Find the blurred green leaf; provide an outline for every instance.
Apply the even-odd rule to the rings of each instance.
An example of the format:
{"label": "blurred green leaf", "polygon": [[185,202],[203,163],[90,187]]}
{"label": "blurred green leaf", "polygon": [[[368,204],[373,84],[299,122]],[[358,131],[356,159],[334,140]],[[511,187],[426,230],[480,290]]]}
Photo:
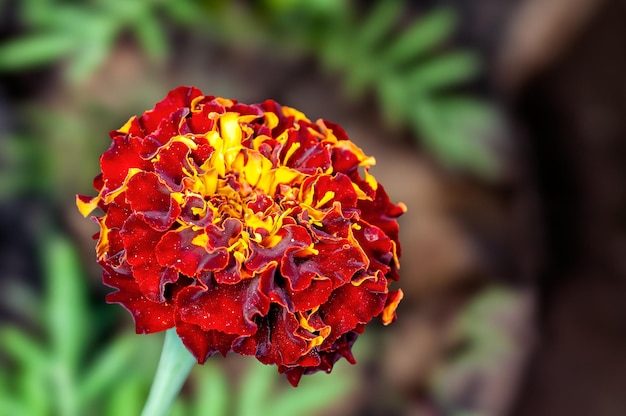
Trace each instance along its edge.
{"label": "blurred green leaf", "polygon": [[444,117],[446,109],[438,106],[437,101],[431,101],[426,104],[415,106],[413,110],[413,121],[419,129],[423,132],[422,139],[426,147],[442,161],[444,165],[449,167],[466,168],[485,175],[490,174],[494,169],[492,156],[488,152],[487,148],[477,141],[478,136],[461,124],[454,124],[447,122],[455,118],[455,114],[448,114]]}
{"label": "blurred green leaf", "polygon": [[136,344],[137,338],[136,334],[128,334],[114,340],[109,344],[105,346],[93,363],[85,373],[81,383],[79,396],[84,403],[88,403],[104,391],[108,391],[118,380],[122,379],[137,351]]}
{"label": "blurred green leaf", "polygon": [[197,416],[211,415],[220,416],[227,416],[228,405],[234,401],[230,394],[229,389],[228,382],[223,372],[214,364],[209,362],[202,367],[197,367],[195,373],[192,373],[193,379],[196,383],[197,392],[195,395],[193,414]]}
{"label": "blurred green leaf", "polygon": [[106,406],[106,414],[113,416],[135,416],[140,415],[143,407],[143,403],[148,394],[148,390],[146,385],[146,381],[142,374],[134,373],[130,373],[125,377],[118,381],[117,388],[113,389],[105,398],[107,400],[99,405]]}
{"label": "blurred green leaf", "polygon": [[402,1],[391,0],[389,1],[379,1],[375,3],[373,9],[369,12],[365,21],[356,28],[357,32],[354,37],[357,41],[354,47],[364,50],[373,50],[381,45],[387,36],[395,29],[397,22],[401,15],[405,5]]}
{"label": "blurred green leaf", "polygon": [[52,414],[53,407],[52,402],[54,396],[51,392],[52,385],[49,373],[49,366],[45,365],[37,368],[33,368],[23,371],[19,381],[19,391],[21,402],[27,409],[26,415],[43,415]]}
{"label": "blurred green leaf", "polygon": [[55,355],[64,363],[70,371],[76,371],[84,349],[88,332],[87,323],[90,319],[85,297],[85,278],[82,273],[81,266],[76,251],[70,242],[62,237],[55,235],[46,239],[43,245],[43,262],[48,293],[46,305],[46,314],[47,326]]}
{"label": "blurred green leaf", "polygon": [[480,70],[480,62],[476,54],[469,52],[456,51],[439,56],[422,63],[414,68],[407,77],[407,86],[413,93],[432,93],[439,89],[448,88],[469,81],[477,76]]}
{"label": "blurred green leaf", "polygon": [[[381,105],[384,120],[392,127],[399,127],[411,112],[405,96],[406,88],[402,80],[395,77],[388,77],[381,80],[377,86],[377,91]],[[418,103],[413,103],[413,105],[418,105]]]}
{"label": "blurred green leaf", "polygon": [[17,328],[2,328],[0,331],[0,350],[14,360],[21,366],[25,368],[36,368],[45,367],[47,360],[47,355],[43,347],[36,341]]}
{"label": "blurred green leaf", "polygon": [[146,13],[140,16],[134,23],[134,32],[140,44],[149,57],[155,62],[164,62],[169,53],[168,46],[168,42],[163,32],[163,29],[154,15]]}
{"label": "blurred green leaf", "polygon": [[[204,10],[202,10],[202,3],[194,0],[179,0],[175,1],[163,1],[163,7],[167,15],[171,17],[180,24],[190,25],[203,20]],[[215,0],[211,4],[217,3]],[[220,1],[224,3],[224,0]]]}
{"label": "blurred green leaf", "polygon": [[329,408],[353,389],[353,383],[351,379],[344,377],[338,372],[332,375],[321,373],[309,376],[295,389],[291,389],[283,394],[274,396],[272,400],[268,403],[267,414],[279,416],[300,415],[312,415],[321,414],[323,410]]}
{"label": "blurred green leaf", "polygon": [[393,41],[385,52],[383,59],[398,65],[402,64],[427,52],[438,46],[450,36],[456,25],[456,20],[454,12],[448,8],[438,8],[423,17],[413,24],[400,35],[399,38]]}
{"label": "blurred green leaf", "polygon": [[169,416],[189,416],[189,405],[188,401],[181,397],[178,397],[174,402],[171,407],[169,412]]}
{"label": "blurred green leaf", "polygon": [[[239,416],[254,416],[258,414],[259,409],[265,409],[268,402],[267,398],[272,397],[270,393],[277,377],[275,368],[270,368],[258,362],[250,362],[245,377],[240,386],[237,404],[238,405],[236,413]],[[271,415],[276,413],[267,413]]]}
{"label": "blurred green leaf", "polygon": [[80,34],[82,41],[78,47],[74,56],[70,62],[67,71],[68,79],[73,82],[79,82],[84,80],[98,69],[103,64],[110,53],[116,32],[119,28],[118,23],[110,18],[102,17],[90,19],[89,26],[84,32]]}
{"label": "blurred green leaf", "polygon": [[78,40],[64,33],[40,33],[26,36],[6,42],[0,46],[0,70],[6,71],[39,66],[51,63],[65,56],[75,48]]}

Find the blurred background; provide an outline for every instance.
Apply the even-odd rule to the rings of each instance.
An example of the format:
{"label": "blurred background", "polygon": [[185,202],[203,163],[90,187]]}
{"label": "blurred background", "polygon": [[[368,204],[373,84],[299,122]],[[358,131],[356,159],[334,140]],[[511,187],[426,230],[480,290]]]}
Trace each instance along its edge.
{"label": "blurred background", "polygon": [[305,112],[311,119],[324,118],[341,124],[354,142],[378,160],[373,172],[395,201],[405,202],[410,210],[400,219],[403,253],[400,285],[405,292],[396,323],[387,328],[373,322],[355,345],[356,366],[340,361],[331,375],[306,376],[295,390],[273,368],[260,365],[251,357],[216,357],[195,368],[172,411],[172,415],[594,415],[626,415],[626,237],[626,116],[626,2],[622,0],[351,0],[196,0],[0,0],[0,415],[137,415],[141,411],[158,359],[163,335],[134,336],[130,315],[118,305],[106,305],[92,238],[98,225],[82,218],[74,207],[74,194],[93,194],[90,181],[99,172],[98,157],[109,145],[108,131],[120,127],[131,115],[143,113],[178,85],[196,85],[207,93],[252,103],[271,98]]}

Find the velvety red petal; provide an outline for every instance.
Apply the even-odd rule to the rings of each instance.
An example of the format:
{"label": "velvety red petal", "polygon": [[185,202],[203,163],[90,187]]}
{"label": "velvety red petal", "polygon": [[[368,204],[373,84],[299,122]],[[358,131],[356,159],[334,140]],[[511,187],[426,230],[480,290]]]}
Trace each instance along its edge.
{"label": "velvety red petal", "polygon": [[230,255],[227,265],[223,268],[214,272],[214,276],[215,280],[218,284],[233,284],[238,282],[242,280],[242,268],[241,263],[237,260],[235,256]]}
{"label": "velvety red petal", "polygon": [[369,223],[381,229],[392,241],[396,242],[398,257],[400,254],[400,246],[398,238],[399,227],[396,219],[405,212],[401,207],[390,202],[389,198],[382,185],[379,184],[376,192],[376,196],[373,201],[361,200],[358,201],[358,207],[361,211],[362,218]]}
{"label": "velvety red petal", "polygon": [[105,223],[109,228],[122,227],[124,223],[132,213],[132,210],[129,204],[126,202],[124,192],[115,198],[111,203],[107,205],[106,217],[105,218]]}
{"label": "velvety red petal", "polygon": [[371,225],[364,221],[359,222],[360,228],[354,231],[354,235],[361,247],[365,252],[370,261],[369,270],[373,272],[381,271],[386,275],[390,270],[390,266],[394,263],[391,239],[379,228]]}
{"label": "velvety red petal", "polygon": [[296,330],[299,328],[299,324],[295,317],[285,309],[277,305],[273,305],[268,315],[258,320],[258,331],[249,337],[238,339],[233,345],[233,351],[243,355],[252,355],[256,356],[258,360],[265,364],[270,364],[287,365],[295,362],[307,352],[308,345],[304,339],[295,334]]}
{"label": "velvety red petal", "polygon": [[156,259],[160,265],[174,268],[179,272],[187,276],[192,277],[205,270],[217,270],[221,269],[227,265],[229,256],[226,248],[220,248],[213,250],[209,250],[206,246],[202,246],[192,243],[194,240],[205,235],[204,230],[194,230],[190,227],[172,231],[168,231],[152,248],[155,254]]}
{"label": "velvety red petal", "polygon": [[321,227],[311,227],[312,232],[318,237],[327,239],[331,238],[340,238],[347,239],[350,235],[350,230],[352,223],[351,219],[356,214],[346,215],[342,206],[340,203],[336,203],[324,216]]}
{"label": "velvety red petal", "polygon": [[200,286],[189,287],[181,291],[176,300],[178,314],[183,321],[199,326],[204,330],[215,330],[230,334],[249,335],[257,331],[257,326],[253,319],[255,315],[265,315],[269,308],[269,300],[258,290],[258,278],[244,280],[237,284],[225,285],[212,284],[207,288]]}
{"label": "velvety red petal", "polygon": [[213,249],[222,248],[220,247],[229,248],[231,240],[237,238],[241,233],[242,229],[242,225],[241,221],[233,218],[228,218],[223,223],[221,227],[214,225],[208,225],[205,229],[208,239],[208,247]]}
{"label": "velvety red petal", "polygon": [[[323,200],[327,192],[333,192],[334,196],[332,199],[321,205],[316,206],[319,209],[330,208],[334,202],[339,202],[342,207],[352,207],[356,206],[357,199],[357,195],[352,185],[352,182],[349,177],[341,173],[338,173],[333,176],[327,175],[323,175],[316,177],[313,183],[314,197],[313,199],[315,203]],[[302,185],[306,188],[306,183]]]}
{"label": "velvety red petal", "polygon": [[107,295],[106,299],[108,303],[118,303],[125,307],[131,314],[134,320],[136,333],[152,333],[161,331],[173,327],[175,323],[175,309],[173,303],[169,302],[164,302],[160,303],[151,301],[144,296],[140,290],[132,275],[119,273],[103,265],[103,283],[108,286],[117,289],[116,291]]}
{"label": "velvety red petal", "polygon": [[164,116],[161,120],[157,129],[148,133],[142,141],[142,148],[140,153],[143,158],[149,160],[155,157],[162,147],[168,143],[171,138],[181,134],[180,129],[181,125],[184,121],[189,112],[188,108],[175,109],[169,116]]}
{"label": "velvety red petal", "polygon": [[144,221],[156,230],[165,231],[169,229],[180,214],[181,209],[178,203],[172,198],[170,189],[164,184],[160,180],[156,174],[149,172],[139,172],[131,177],[127,185],[126,198],[134,212],[139,213],[143,216]]}
{"label": "velvety red petal", "polygon": [[278,368],[279,373],[284,374],[290,384],[294,387],[298,386],[301,378],[304,373],[305,369],[306,368],[298,366],[294,367],[280,366]]}
{"label": "velvety red petal", "polygon": [[186,175],[185,169],[188,173],[190,169],[187,157],[190,151],[188,147],[183,143],[179,142],[175,142],[170,145],[159,152],[159,158],[154,163],[154,170],[165,183],[173,190],[180,192],[182,180]]}
{"label": "velvety red petal", "polygon": [[194,87],[178,87],[167,94],[166,98],[155,105],[154,109],[146,112],[138,119],[145,132],[154,132],[159,126],[162,120],[178,109],[183,108],[188,108],[194,98],[202,95],[202,92],[198,89]]}
{"label": "velvety red petal", "polygon": [[233,342],[239,335],[233,334],[227,334],[219,331],[213,330],[206,331],[196,325],[188,323],[179,319],[176,323],[176,331],[183,343],[196,359],[199,364],[203,364],[208,358],[218,353],[222,354],[225,357],[230,350]]}
{"label": "velvety red petal", "polygon": [[300,257],[297,251],[288,252],[281,263],[280,272],[288,279],[293,290],[304,290],[316,276],[330,279],[335,287],[347,283],[357,271],[364,269],[367,264],[367,260],[360,248],[354,246],[346,239],[331,240],[325,239],[315,243],[314,247],[320,254]]}
{"label": "velvety red petal", "polygon": [[152,164],[147,160],[140,158],[140,152],[142,145],[140,140],[127,135],[120,135],[113,138],[112,144],[108,150],[104,152],[100,159],[101,168],[105,184],[108,190],[114,190],[120,187],[123,183],[128,173],[128,169],[135,168],[148,171],[152,170]]}
{"label": "velvety red petal", "polygon": [[265,242],[260,243],[252,242],[251,247],[251,253],[249,258],[246,262],[246,267],[250,270],[257,271],[261,271],[271,264],[276,265],[286,255],[288,250],[297,250],[302,247],[308,247],[312,242],[311,237],[305,227],[297,225],[286,225],[277,231],[274,236],[269,236],[266,240],[272,240],[269,244]]}
{"label": "velvety red petal", "polygon": [[326,324],[331,326],[331,333],[326,339],[322,345],[322,349],[326,348],[330,345],[343,334],[354,329],[357,325],[366,323],[382,312],[387,298],[386,281],[380,274],[378,280],[366,280],[359,285],[347,284],[335,289],[331,295],[328,301],[319,308],[319,313],[321,317]]}
{"label": "velvety red petal", "polygon": [[174,282],[178,277],[178,273],[171,269],[159,265],[154,254],[154,248],[160,240],[163,233],[155,230],[143,220],[141,216],[137,214],[132,214],[125,223],[120,233],[126,252],[128,262],[132,267],[133,275],[142,293],[151,300],[158,302],[163,301],[163,292],[165,284]]}
{"label": "velvety red petal", "polygon": [[287,287],[285,290],[291,301],[293,311],[303,311],[310,310],[326,302],[332,293],[333,285],[331,281],[326,279],[322,280],[318,279],[313,279],[307,288],[299,291],[294,291]]}
{"label": "velvety red petal", "polygon": [[331,155],[329,149],[325,145],[321,143],[318,137],[312,134],[307,129],[289,130],[289,137],[284,147],[285,153],[289,150],[293,143],[299,143],[300,147],[292,154],[286,162],[286,166],[290,167],[304,173],[313,174],[319,170],[326,171],[331,165]]}
{"label": "velvety red petal", "polygon": [[[188,195],[186,198],[181,209],[180,219],[185,222],[199,227],[204,228],[208,226],[212,223],[213,217],[212,211],[206,207],[206,201],[202,198],[195,195]],[[201,213],[196,212],[194,211],[200,209]]]}
{"label": "velvety red petal", "polygon": [[271,265],[258,274],[259,278],[259,290],[268,298],[270,302],[279,304],[293,313],[294,309],[292,298],[287,291],[286,286],[287,286],[285,278],[281,276],[276,265]]}
{"label": "velvety red petal", "polygon": [[330,130],[333,134],[338,140],[349,140],[348,136],[344,129],[339,125],[333,122],[326,120],[321,120],[321,123],[325,130]]}

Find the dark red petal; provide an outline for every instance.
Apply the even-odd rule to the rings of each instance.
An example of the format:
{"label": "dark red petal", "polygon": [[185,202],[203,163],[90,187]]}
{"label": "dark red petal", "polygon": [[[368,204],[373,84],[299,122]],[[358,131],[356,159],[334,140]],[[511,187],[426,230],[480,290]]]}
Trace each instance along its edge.
{"label": "dark red petal", "polygon": [[279,366],[278,371],[286,376],[287,380],[293,387],[297,387],[301,378],[304,373],[305,367],[295,367]]}
{"label": "dark red petal", "polygon": [[354,231],[354,235],[361,247],[365,252],[370,261],[369,270],[373,272],[381,271],[386,275],[390,270],[390,266],[394,263],[391,239],[379,228],[371,225],[364,221],[359,221],[360,228]]}
{"label": "dark red petal", "polygon": [[124,260],[125,262],[125,249],[122,240],[120,236],[120,228],[109,229],[107,237],[108,239],[108,244],[105,255],[106,262],[113,267],[119,267]]}
{"label": "dark red petal", "polygon": [[156,130],[164,118],[168,118],[175,110],[182,108],[188,108],[194,98],[202,95],[202,92],[198,89],[194,87],[179,87],[170,91],[164,99],[155,105],[154,109],[146,112],[139,118],[139,122],[147,134]]}
{"label": "dark red petal", "polygon": [[[250,270],[257,271],[261,271],[271,264],[277,264],[283,257],[287,255],[288,250],[299,250],[300,248],[309,246],[312,242],[311,237],[306,229],[302,226],[290,224],[284,226],[276,232],[275,236],[270,236],[261,243],[252,242],[251,247],[251,253],[249,258],[246,262],[246,267]],[[275,239],[281,239],[270,244],[265,243]]]}
{"label": "dark red petal", "polygon": [[178,319],[176,323],[176,331],[182,342],[197,360],[199,364],[203,364],[208,358],[218,353],[222,354],[225,357],[230,350],[233,342],[239,335],[233,334],[228,334],[214,330],[205,331],[196,325],[188,323]]}
{"label": "dark red petal", "polygon": [[357,199],[357,195],[352,185],[352,182],[349,177],[341,173],[337,173],[335,176],[323,175],[316,177],[313,184],[314,196],[314,203],[316,203],[324,198],[327,192],[333,192],[334,196],[332,199],[322,205],[316,207],[319,209],[328,208],[336,201],[340,202],[343,208],[352,207],[356,206]]}
{"label": "dark red petal", "polygon": [[286,166],[290,167],[304,173],[313,174],[319,170],[326,171],[332,165],[330,152],[327,146],[319,142],[319,138],[315,136],[305,129],[289,130],[289,137],[284,147],[285,151],[289,150],[293,143],[299,143],[300,147],[294,152],[286,162]]}
{"label": "dark red petal", "polygon": [[170,142],[170,139],[183,133],[179,131],[181,126],[189,112],[188,108],[175,109],[169,116],[163,118],[160,122],[157,129],[153,131],[148,131],[142,143],[141,156],[145,159],[150,160],[156,156],[159,153],[163,146]]}
{"label": "dark red petal", "polygon": [[[214,151],[213,147],[207,143],[198,143],[198,146],[194,149],[192,149],[191,153],[192,159],[198,169],[202,166],[207,159],[211,156]],[[196,142],[198,142],[198,138],[196,138]]]}
{"label": "dark red petal", "polygon": [[124,223],[132,213],[132,210],[129,204],[126,202],[124,192],[115,198],[111,203],[107,205],[106,217],[105,218],[105,223],[109,228],[122,227]]}
{"label": "dark red petal", "polygon": [[322,349],[326,348],[343,334],[357,327],[357,325],[366,323],[383,311],[387,297],[386,280],[380,273],[377,280],[371,279],[363,281],[360,285],[348,284],[342,286],[333,291],[328,301],[319,308],[319,314],[325,323],[331,326],[331,333],[326,339],[322,345]]}
{"label": "dark red petal", "polygon": [[343,357],[351,364],[356,364],[356,361],[351,351],[351,349],[358,336],[358,334],[363,331],[353,330],[343,334],[329,347],[321,351],[320,354],[321,362],[319,366],[312,368],[306,368],[306,374],[310,374],[319,371],[330,373],[334,365],[339,359]]}
{"label": "dark red petal", "polygon": [[151,333],[158,332],[173,327],[175,323],[175,309],[173,303],[167,302],[158,303],[147,299],[140,290],[132,275],[119,273],[103,264],[103,283],[108,286],[117,289],[116,291],[107,295],[106,299],[108,303],[119,303],[130,312],[134,320],[136,333]]}
{"label": "dark red petal", "polygon": [[361,200],[358,201],[358,207],[361,211],[362,219],[379,228],[396,243],[398,257],[400,254],[400,246],[398,238],[398,233],[399,227],[396,219],[405,212],[400,206],[391,203],[387,194],[381,184],[376,191],[376,196],[373,201]]}
{"label": "dark red petal", "polygon": [[253,200],[247,203],[247,207],[251,209],[254,213],[265,213],[268,208],[274,206],[274,202],[270,196],[263,194],[256,194]]}
{"label": "dark red petal", "polygon": [[332,209],[327,212],[324,216],[321,227],[311,227],[312,232],[320,238],[348,238],[350,235],[350,230],[352,222],[351,218],[355,216],[355,212],[350,215],[346,215],[340,203],[334,203]]}
{"label": "dark red petal", "polygon": [[171,190],[164,184],[160,180],[156,174],[149,172],[139,172],[131,177],[127,184],[126,199],[130,204],[132,209],[143,216],[145,222],[156,230],[163,231],[168,230],[180,214],[181,210],[180,206],[171,196]]}
{"label": "dark red petal", "polygon": [[289,297],[293,305],[292,309],[295,311],[303,311],[310,310],[326,302],[330,296],[332,292],[333,285],[331,281],[326,279],[322,280],[318,279],[314,279],[307,288],[299,291],[294,291],[287,287],[285,291]]}
{"label": "dark red petal", "polygon": [[154,170],[165,183],[173,190],[180,191],[182,180],[186,175],[185,170],[189,171],[190,169],[187,157],[190,152],[189,148],[183,143],[179,142],[175,142],[160,151],[158,159],[154,163]]}
{"label": "dark red petal", "polygon": [[340,172],[352,176],[352,174],[356,172],[358,176],[358,167],[361,162],[357,156],[350,150],[338,147],[334,147],[332,151],[332,162],[333,168],[335,172]]}
{"label": "dark red petal", "polygon": [[256,315],[266,315],[269,308],[269,301],[258,289],[258,278],[244,280],[236,284],[228,285],[211,284],[207,289],[200,286],[189,287],[181,291],[176,300],[178,314],[183,321],[200,326],[204,330],[217,330],[228,334],[249,335],[257,331],[257,326],[252,319]]}
{"label": "dark red petal", "polygon": [[128,135],[120,135],[113,138],[113,142],[108,150],[104,152],[100,159],[100,163],[104,181],[109,191],[119,188],[123,183],[127,175],[130,168],[136,168],[148,171],[152,170],[152,165],[149,161],[145,160],[140,157],[141,141]]}
{"label": "dark red petal", "polygon": [[272,303],[276,303],[286,308],[293,313],[294,310],[293,303],[286,289],[286,279],[280,275],[275,264],[271,266],[259,273],[259,289]]}
{"label": "dark red petal", "polygon": [[220,247],[228,248],[230,245],[230,241],[240,236],[242,229],[241,221],[233,218],[228,218],[223,222],[222,227],[215,225],[208,225],[205,230],[208,237],[208,247],[213,249],[222,248]]}
{"label": "dark red petal", "polygon": [[156,259],[160,265],[174,268],[179,272],[187,276],[192,277],[205,270],[218,270],[224,268],[228,263],[229,254],[225,248],[220,248],[213,250],[208,250],[206,246],[202,246],[192,243],[196,238],[201,237],[205,234],[204,230],[195,230],[189,227],[167,232],[154,247],[154,251]]}
{"label": "dark red petal", "polygon": [[191,115],[187,120],[187,125],[190,131],[196,134],[204,134],[213,129],[215,122],[214,118],[209,118],[209,113],[214,112],[223,113],[224,111],[223,106],[215,104],[203,104],[201,111],[193,111]]}
{"label": "dark red petal", "polygon": [[[198,195],[188,195],[183,203],[180,218],[185,222],[200,227],[204,228],[211,224],[213,217],[212,211],[207,208],[206,201]],[[201,213],[194,212],[194,209],[199,209],[205,211]]]}
{"label": "dark red petal", "polygon": [[315,373],[319,371],[323,371],[327,373],[331,372],[334,365],[341,357],[346,358],[352,364],[357,363],[351,352],[351,349],[358,336],[357,331],[350,331],[339,338],[329,349],[317,352],[319,359],[319,364],[308,365],[303,364],[296,366],[278,366],[279,373],[284,374],[292,386],[297,387],[302,375]]}
{"label": "dark red petal", "polygon": [[288,279],[293,290],[303,290],[308,286],[313,278],[317,276],[330,279],[335,287],[347,283],[357,271],[364,269],[368,263],[361,249],[351,244],[349,240],[345,239],[330,240],[325,239],[315,243],[314,247],[320,254],[300,257],[297,251],[288,252],[281,263],[280,272]]}
{"label": "dark red petal", "polygon": [[295,334],[299,327],[299,324],[296,318],[284,308],[280,307],[279,305],[273,304],[267,316],[258,320],[258,331],[249,337],[237,340],[233,345],[233,351],[243,355],[255,355],[262,363],[267,364],[287,365],[295,362],[307,352],[307,342],[301,337]]}
{"label": "dark red petal", "polygon": [[223,268],[214,272],[214,278],[218,284],[231,284],[238,283],[242,278],[241,267],[241,263],[233,255],[229,255],[228,264]]}
{"label": "dark red petal", "polygon": [[258,106],[248,105],[241,103],[236,103],[228,110],[239,113],[241,115],[255,115],[260,117],[263,116],[263,112]]}
{"label": "dark red petal", "polygon": [[344,129],[339,125],[333,122],[326,120],[320,120],[322,121],[318,124],[322,124],[323,130],[330,130],[333,134],[338,140],[349,140],[348,136]]}
{"label": "dark red petal", "polygon": [[158,302],[163,301],[163,292],[165,284],[174,282],[178,277],[178,273],[171,269],[163,267],[158,264],[156,257],[154,253],[154,248],[164,234],[155,230],[145,222],[139,214],[132,214],[125,223],[120,233],[126,252],[128,262],[132,267],[133,275],[142,293],[151,300]]}

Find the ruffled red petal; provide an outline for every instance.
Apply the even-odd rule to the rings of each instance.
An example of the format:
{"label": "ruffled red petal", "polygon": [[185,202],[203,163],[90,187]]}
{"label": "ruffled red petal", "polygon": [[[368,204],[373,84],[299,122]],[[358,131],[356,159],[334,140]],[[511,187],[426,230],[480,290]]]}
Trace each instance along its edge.
{"label": "ruffled red petal", "polygon": [[119,273],[103,265],[103,283],[118,290],[107,295],[106,300],[110,303],[120,303],[132,314],[135,324],[136,333],[153,333],[168,329],[175,325],[175,308],[172,302],[153,302],[145,297],[139,288],[132,275]]}
{"label": "ruffled red petal", "polygon": [[256,332],[257,326],[253,319],[255,315],[266,315],[269,308],[269,300],[259,291],[258,278],[241,281],[237,284],[212,284],[207,288],[200,286],[193,286],[183,289],[176,298],[177,310],[181,320],[198,326],[204,330],[216,330],[229,334],[250,335]]}
{"label": "ruffled red petal", "polygon": [[218,353],[225,357],[231,349],[233,341],[239,336],[236,334],[229,334],[214,330],[203,330],[200,326],[188,323],[179,319],[176,322],[176,331],[183,343],[196,359],[199,364],[203,364],[208,358]]}
{"label": "ruffled red petal", "polygon": [[120,232],[120,236],[126,251],[126,259],[132,270],[134,278],[143,294],[149,299],[155,302],[164,302],[163,292],[165,284],[175,282],[179,274],[170,268],[161,266],[157,261],[154,249],[164,233],[155,230],[146,223],[140,214],[134,213],[128,218]]}

